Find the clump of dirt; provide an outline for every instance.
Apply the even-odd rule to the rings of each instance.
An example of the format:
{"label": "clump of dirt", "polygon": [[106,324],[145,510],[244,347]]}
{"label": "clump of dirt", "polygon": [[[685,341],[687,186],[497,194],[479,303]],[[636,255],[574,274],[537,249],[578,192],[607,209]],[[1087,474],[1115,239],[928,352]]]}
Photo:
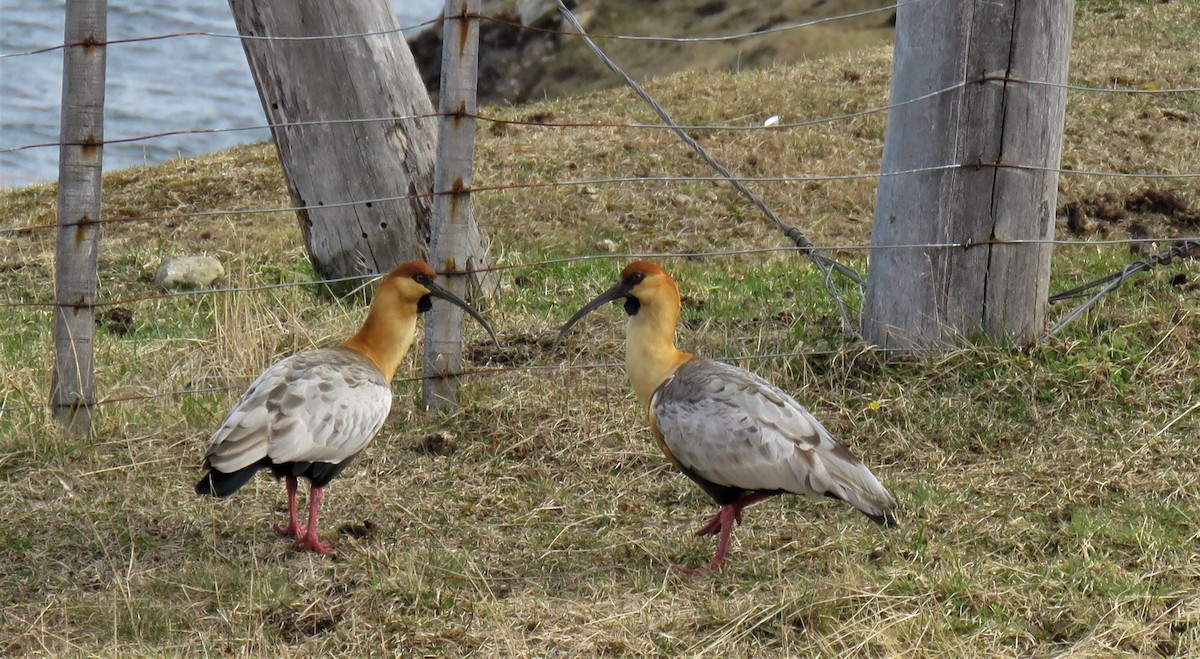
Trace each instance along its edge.
{"label": "clump of dirt", "polygon": [[124,335],[131,333],[134,329],[134,317],[132,309],[122,306],[118,306],[100,312],[96,317],[95,322],[113,334]]}
{"label": "clump of dirt", "polygon": [[421,452],[433,455],[442,456],[446,456],[451,454],[458,450],[457,434],[445,431],[440,431],[419,438],[416,442],[416,448]]}
{"label": "clump of dirt", "polygon": [[1067,226],[1074,235],[1087,236],[1097,232],[1102,238],[1110,237],[1121,224],[1128,221],[1124,229],[1133,238],[1149,238],[1177,233],[1179,229],[1200,227],[1200,211],[1191,207],[1185,197],[1177,191],[1152,187],[1124,194],[1110,192],[1066,203],[1060,210],[1060,215],[1065,216]]}
{"label": "clump of dirt", "polygon": [[465,357],[475,364],[485,364],[491,367],[518,366],[527,365],[545,353],[556,335],[541,336],[527,333],[501,336],[501,345],[497,346],[489,340],[483,341],[466,346]]}
{"label": "clump of dirt", "polygon": [[377,528],[375,524],[368,519],[356,524],[352,523],[342,524],[338,529],[338,534],[357,539],[367,538],[375,535]]}

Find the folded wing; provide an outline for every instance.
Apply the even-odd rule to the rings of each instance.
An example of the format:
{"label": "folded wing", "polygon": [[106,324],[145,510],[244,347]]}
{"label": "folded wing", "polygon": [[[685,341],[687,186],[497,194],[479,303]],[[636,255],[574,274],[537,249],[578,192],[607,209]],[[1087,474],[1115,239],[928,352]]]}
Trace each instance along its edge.
{"label": "folded wing", "polygon": [[868,468],[839,442],[802,406],[782,390],[758,376],[735,366],[698,358],[686,362],[658,389],[651,406],[655,421],[666,447],[684,468],[717,485],[752,491],[781,491],[812,496],[831,496],[844,500],[882,524],[894,524],[895,500]]}
{"label": "folded wing", "polygon": [[392,391],[379,369],[367,358],[345,348],[327,348],[300,353],[279,361],[258,377],[230,412],[211,440],[205,458],[206,465],[221,472],[231,473],[267,458],[273,463],[306,462],[340,463],[363,451],[378,431],[390,410]]}

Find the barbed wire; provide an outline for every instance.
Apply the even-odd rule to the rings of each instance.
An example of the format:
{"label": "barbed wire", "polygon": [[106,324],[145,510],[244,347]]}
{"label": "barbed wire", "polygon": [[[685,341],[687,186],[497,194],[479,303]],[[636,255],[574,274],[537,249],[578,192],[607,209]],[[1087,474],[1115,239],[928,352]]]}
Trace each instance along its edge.
{"label": "barbed wire", "polygon": [[[312,41],[362,38],[422,30],[445,21],[442,15],[423,22],[385,30],[340,34],[295,36],[269,35],[247,35],[207,31],[189,31],[114,39],[98,43],[92,42],[78,42],[64,43],[28,51],[9,53],[0,53],[0,60],[42,54],[80,45],[99,46],[116,45],[177,38],[196,37],[258,41]],[[686,37],[639,35],[596,34],[592,37],[609,40],[688,43],[695,42],[731,41],[816,26],[821,24],[856,18],[872,14],[891,11],[903,6],[916,3],[923,0],[906,0],[882,7],[776,26],[757,31],[700,37]],[[464,18],[490,22],[521,30],[563,36],[580,36],[579,33],[552,30],[510,21],[480,13],[469,13],[464,16],[455,16],[455,21]]]}
{"label": "barbed wire", "polygon": [[[221,128],[186,129],[102,140],[88,145],[128,143],[182,135],[219,133],[323,125],[358,124],[449,117],[467,117],[492,124],[548,128],[622,128],[640,130],[673,130],[672,126],[661,124],[602,122],[558,122],[506,119],[475,113],[446,113],[434,112],[412,115],[401,115],[354,119],[336,119],[257,124],[258,125]],[[771,125],[749,124],[677,125],[685,130],[702,131],[757,131],[793,129],[843,121],[881,113],[929,99],[964,87],[970,84],[995,80],[981,77],[973,80],[961,82],[903,101],[869,109],[794,122],[783,122]],[[0,153],[9,153],[38,148],[47,148],[81,144],[61,141],[35,143],[0,149]]]}
{"label": "barbed wire", "polygon": [[[107,145],[131,143],[185,135],[214,134],[284,128],[315,126],[327,126],[347,124],[361,124],[438,118],[451,115],[435,112],[428,113],[371,118],[330,119],[284,122],[222,128],[208,128],[184,129],[124,137],[89,142],[85,145]],[[59,141],[29,144],[0,149],[0,154],[39,148],[70,146],[84,146],[82,142],[63,142]]]}
{"label": "barbed wire", "polygon": [[[672,126],[663,124],[607,122],[557,122],[533,120],[507,119],[475,113],[470,114],[431,112],[427,113],[359,118],[328,119],[258,124],[232,127],[183,129],[107,139],[87,144],[113,145],[133,143],[186,135],[218,134],[313,126],[334,126],[455,117],[466,117],[493,124],[545,128],[613,128],[639,130],[673,130]],[[1096,93],[1161,94],[1200,93],[1200,87],[1184,87],[1153,89],[1125,88],[1108,88],[1023,79],[1000,74],[989,74],[955,83],[905,100],[862,110],[797,121],[780,122],[771,124],[678,124],[679,128],[690,131],[766,131],[789,130],[845,121],[883,113],[944,95],[971,85],[985,83],[1017,83]],[[0,148],[0,154],[42,148],[56,148],[64,146],[81,146],[78,142],[43,142]]]}
{"label": "barbed wire", "polygon": [[[36,308],[51,309],[59,307],[96,309],[187,297],[258,292],[308,286],[323,286],[354,281],[364,282],[381,276],[378,272],[332,278],[324,278],[259,285],[173,291],[97,301],[89,304],[45,302],[0,302],[0,308]],[[465,275],[502,272],[600,260],[625,261],[652,259],[659,260],[713,258],[787,252],[805,253],[806,249],[793,245],[776,246],[695,252],[634,252],[586,254],[515,263],[497,264],[486,267],[479,267],[454,272]],[[1084,239],[992,239],[984,241],[898,244],[879,246],[859,243],[821,245],[824,250],[847,252],[867,252],[911,249],[916,250],[965,250],[986,246],[1019,245],[1083,246],[1152,244],[1167,241],[1181,243],[1200,244],[1200,236],[1175,238],[1159,237],[1090,240]],[[1048,301],[1055,302],[1071,298],[1069,291],[1053,295]]]}
{"label": "barbed wire", "polygon": [[[549,364],[531,364],[464,369],[450,376],[439,374],[408,376],[394,378],[391,384],[410,383],[449,377],[461,378],[497,376],[518,373],[539,373],[595,370],[625,367],[624,362],[599,362],[578,364],[565,363]],[[805,358],[867,352],[900,352],[894,349],[848,345],[840,348],[766,353],[713,357],[714,361],[728,362],[751,361],[774,359]],[[191,389],[183,389],[145,394],[128,394],[103,397],[91,403],[89,407],[103,406],[118,403],[138,402],[180,396],[198,395],[241,390],[240,386],[229,385]],[[43,403],[0,406],[0,413],[51,408],[51,402]],[[250,382],[252,377],[245,377],[245,382]],[[546,348],[548,353],[555,352],[550,348]]]}
{"label": "barbed wire", "polygon": [[1078,287],[1050,296],[1049,302],[1061,301],[1081,297],[1093,289],[1098,289],[1091,297],[1073,310],[1042,335],[1041,341],[1046,341],[1062,330],[1103,297],[1118,288],[1133,275],[1167,265],[1177,259],[1193,257],[1200,252],[1200,240],[1187,239],[1176,242],[1166,250],[1128,264],[1116,272]]}
{"label": "barbed wire", "polygon": [[333,35],[287,36],[246,35],[204,31],[186,31],[154,35],[140,36],[106,40],[101,42],[92,41],[63,43],[33,50],[10,53],[0,53],[0,60],[44,54],[70,47],[81,46],[103,46],[127,44],[178,38],[201,37],[255,41],[315,41],[360,38],[393,34],[413,30],[419,30],[444,21],[443,17],[439,16],[424,22],[385,30]]}
{"label": "barbed wire", "polygon": [[46,302],[0,303],[0,308],[32,307],[37,308],[54,308],[58,307],[77,308],[100,308],[125,305],[141,302],[187,297],[223,294],[258,292],[304,286],[318,286],[355,281],[361,281],[378,278],[380,274],[363,274],[332,278],[239,287],[181,290],[163,293],[157,293],[90,303],[66,303]]}
{"label": "barbed wire", "polygon": [[[867,179],[952,169],[991,167],[1021,169],[1071,175],[1149,179],[1200,179],[1200,173],[1146,173],[1087,170],[1004,163],[954,163],[898,171],[855,174],[752,177],[694,176],[614,177],[545,182],[511,183],[479,186],[470,191],[477,192],[614,184],[740,181],[791,183]],[[1163,95],[1200,92],[1200,87],[1116,88],[1026,80],[999,75],[985,75],[899,102],[855,112],[771,125],[679,125],[585,122],[577,123],[506,119],[474,115],[478,119],[498,124],[559,128],[618,128],[664,130],[780,130],[855,119],[946,94],[972,84],[1000,82],[1050,86],[1078,92]],[[821,250],[864,251],[883,249],[967,249],[987,245],[1042,244],[1087,246],[1181,240],[1168,251],[1130,264],[1110,276],[1050,297],[1055,302],[1086,294],[1087,290],[1103,285],[1102,290],[1049,331],[1043,339],[1049,338],[1105,293],[1116,289],[1132,275],[1192,254],[1200,238],[1170,239],[1160,237],[1094,240],[1029,239],[877,246],[860,244],[819,246]],[[601,259],[672,258],[688,259],[784,251],[809,252],[813,246],[786,246],[689,253],[642,253],[578,255],[528,263],[498,265],[470,272],[499,271]],[[440,112],[415,115],[291,122],[227,128],[191,129],[105,140],[104,144],[121,144],[171,136],[338,124],[413,120],[446,116]],[[432,192],[401,196],[281,208],[203,211],[99,220],[101,224],[296,211],[433,197],[441,193]],[[152,294],[92,303],[92,307],[112,306],[190,296],[253,292],[367,279],[378,275],[366,275],[252,286]],[[367,37],[426,27],[443,21],[440,17],[420,24],[390,30],[352,34],[291,37],[189,32],[106,41],[107,45],[181,37],[200,36],[246,40],[305,41]],[[762,31],[705,37],[664,37],[596,34],[591,37],[602,39],[697,42],[748,38],[892,9],[921,0],[908,0],[887,7],[781,26]],[[498,375],[503,373],[582,370],[621,367],[621,363],[593,363],[491,367],[462,371],[458,377]],[[140,401],[234,390],[233,385],[137,395],[108,396],[92,405]],[[729,361],[831,355],[856,349],[849,345],[837,349],[746,355],[722,358]],[[29,227],[0,228],[0,234],[60,228],[56,223]],[[0,60],[48,52],[74,44],[65,44],[23,53],[0,54]],[[554,31],[508,23],[520,28],[586,38],[581,26],[577,32]],[[64,145],[59,142],[0,149],[0,153]],[[0,307],[57,307],[56,303],[0,303]],[[47,404],[0,407],[0,413],[51,406]],[[403,377],[395,382],[414,382],[442,376]],[[508,22],[480,15],[470,17],[502,23]]]}
{"label": "barbed wire", "polygon": [[[723,176],[633,176],[625,177],[570,179],[556,181],[522,182],[477,185],[468,190],[448,192],[425,192],[347,201],[291,206],[169,213],[87,220],[87,224],[107,225],[125,223],[182,220],[256,214],[285,213],[430,198],[442,194],[479,193],[604,185],[707,182],[728,182]],[[956,163],[912,168],[898,171],[845,174],[777,176],[732,176],[738,182],[767,183],[803,183],[863,180],[958,169],[1001,168],[1048,172],[1069,175],[1135,179],[1200,179],[1200,173],[1188,172],[1175,173],[1125,172],[1090,170],[1009,163]],[[57,222],[19,227],[0,227],[0,235],[27,233],[60,228]],[[81,223],[66,223],[63,227],[79,226]]]}
{"label": "barbed wire", "polygon": [[[1105,294],[1114,290],[1132,275],[1171,263],[1175,259],[1190,257],[1200,249],[1200,237],[1178,241],[1168,250],[1129,264],[1117,272],[1085,285],[1051,296],[1049,301],[1059,301],[1080,296],[1089,289],[1105,284],[1102,289],[1082,305],[1071,312],[1043,335],[1042,342],[1047,341]],[[587,255],[550,259],[533,263],[505,265],[471,271],[502,270],[599,259],[666,258],[694,258],[704,256],[744,254],[778,251],[802,251],[800,247],[789,246],[688,254],[676,253],[643,253]],[[906,354],[906,350],[856,344],[851,343],[835,348],[775,352],[713,357],[717,361],[728,362],[832,356],[851,353]],[[529,372],[554,372],[579,371],[625,367],[624,362],[535,364],[465,369],[451,376],[458,378]],[[237,391],[240,387],[228,385],[142,394],[129,394],[104,397],[91,403],[90,407],[129,402],[144,402],[163,398]],[[305,285],[333,283],[375,277],[379,275],[360,275],[356,276],[306,282],[292,282],[270,285],[201,291],[189,291],[160,296],[148,296],[142,299],[218,293],[250,292]],[[50,408],[53,404],[47,403],[0,406],[0,413]],[[408,383],[445,378],[444,373],[396,378],[393,383]],[[1105,241],[1120,243],[1146,241],[1138,240]],[[1054,241],[1019,241],[1024,242],[1058,242]],[[925,247],[929,245],[913,245],[909,247]]]}
{"label": "barbed wire", "polygon": [[[697,43],[734,41],[816,26],[822,24],[851,19],[879,13],[894,11],[901,7],[918,3],[924,0],[905,0],[897,3],[875,8],[770,27],[748,32],[730,33],[719,35],[683,37],[671,36],[627,35],[598,33],[585,33],[594,39],[625,41],[674,43]],[[558,36],[580,37],[585,35],[584,31],[576,23],[574,31],[545,28],[514,22],[494,16],[479,14],[468,14],[466,18],[474,18],[516,29]]]}
{"label": "barbed wire", "polygon": [[[207,31],[188,31],[113,39],[99,43],[81,42],[64,43],[33,50],[0,54],[0,60],[43,54],[78,45],[116,45],[179,38],[202,37],[256,41],[313,41],[361,38],[422,30],[445,21],[444,17],[438,16],[422,22],[385,30],[340,34],[292,36],[274,35],[247,35]],[[769,27],[760,30],[705,36],[674,36],[589,33],[592,38],[606,40],[677,43],[727,42],[813,27],[822,24],[861,17],[873,14],[895,11],[905,6],[919,3],[924,0],[904,0],[885,6]],[[1172,94],[1200,92],[1200,87],[1159,87],[1119,88],[1010,79],[1010,81],[1057,87],[1075,91],[1140,94]],[[465,17],[502,25],[515,29],[558,36],[583,37],[583,31],[563,31],[528,25],[484,14],[469,13]],[[203,132],[222,132],[259,129],[270,126],[222,129],[199,129]]]}
{"label": "barbed wire", "polygon": [[[799,122],[782,123],[771,126],[680,126],[689,130],[750,130],[794,128],[874,114],[949,92],[975,82],[988,81],[1020,82],[1036,85],[1045,85],[1079,91],[1140,94],[1170,94],[1200,91],[1200,87],[1154,88],[1109,88],[1016,79],[1000,75],[992,75],[973,80],[955,84],[906,101],[864,111]],[[468,18],[492,21],[522,29],[585,38],[621,39],[643,41],[687,42],[726,41],[809,27],[823,23],[852,18],[885,11],[892,11],[921,0],[909,0],[882,7],[795,23],[749,32],[702,37],[675,37],[599,34],[588,35],[580,28],[574,32],[563,32],[528,26],[481,14],[469,14]],[[391,117],[322,120],[221,128],[184,129],[103,140],[101,144],[121,144],[182,135],[223,133],[311,125],[329,125],[403,120],[444,116],[438,112],[420,115],[402,115]],[[357,38],[421,29],[445,21],[441,16],[423,22],[387,30],[335,35],[282,36],[244,35],[202,31],[193,31],[110,40],[105,45],[157,40],[178,37],[202,36],[233,39],[299,41]],[[30,149],[78,145],[73,142],[43,142],[0,149],[0,154]],[[45,53],[71,45],[84,45],[74,43],[15,53],[0,54],[0,59]],[[644,129],[671,129],[667,126],[648,124],[611,124],[615,126]],[[508,121],[475,116],[484,120],[514,124],[554,126],[545,122]],[[558,124],[564,127],[576,124]]]}

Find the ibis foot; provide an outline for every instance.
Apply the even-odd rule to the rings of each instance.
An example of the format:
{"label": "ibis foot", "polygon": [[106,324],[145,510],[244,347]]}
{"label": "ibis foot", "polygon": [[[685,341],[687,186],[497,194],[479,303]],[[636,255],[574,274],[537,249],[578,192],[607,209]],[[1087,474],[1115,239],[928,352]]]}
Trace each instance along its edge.
{"label": "ibis foot", "polygon": [[322,555],[330,555],[330,545],[320,542],[315,534],[311,533],[307,533],[296,538],[295,547],[298,549],[306,549]]}
{"label": "ibis foot", "polygon": [[294,521],[286,525],[274,525],[273,528],[279,536],[293,538],[298,540],[304,537],[307,533],[307,529]]}
{"label": "ibis foot", "polygon": [[715,562],[706,567],[697,567],[675,566],[676,570],[683,574],[693,577],[702,577],[717,572],[721,569],[722,564],[716,564]]}

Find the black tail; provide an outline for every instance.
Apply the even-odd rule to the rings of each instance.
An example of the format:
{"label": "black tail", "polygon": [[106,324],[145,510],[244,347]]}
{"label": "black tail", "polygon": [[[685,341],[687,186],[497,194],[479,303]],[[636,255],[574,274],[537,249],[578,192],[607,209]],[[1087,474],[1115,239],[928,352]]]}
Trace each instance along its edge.
{"label": "black tail", "polygon": [[256,463],[231,473],[225,473],[215,470],[209,470],[196,484],[195,491],[199,496],[214,496],[220,498],[226,497],[234,493],[253,477],[255,473],[267,465]]}
{"label": "black tail", "polygon": [[892,512],[889,512],[884,515],[873,515],[865,513],[864,514],[875,523],[887,528],[893,528],[899,526],[898,522]]}
{"label": "black tail", "polygon": [[[893,511],[888,511],[881,515],[875,515],[859,510],[868,518],[875,523],[886,528],[892,528],[900,526],[899,525]],[[825,492],[824,496],[835,500],[844,501],[844,499],[833,492]]]}

